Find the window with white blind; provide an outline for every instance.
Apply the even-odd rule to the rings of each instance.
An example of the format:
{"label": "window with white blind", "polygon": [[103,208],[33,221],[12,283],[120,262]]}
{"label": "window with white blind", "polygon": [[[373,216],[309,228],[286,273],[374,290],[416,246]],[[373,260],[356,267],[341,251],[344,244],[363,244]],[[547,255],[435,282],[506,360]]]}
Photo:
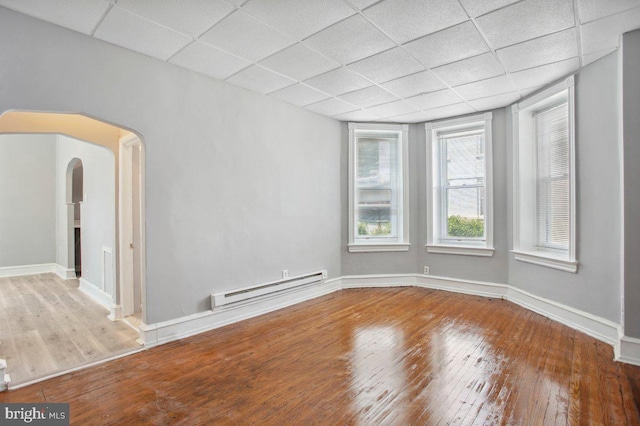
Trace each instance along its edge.
{"label": "window with white blind", "polygon": [[407,174],[408,149],[407,145],[408,125],[371,124],[349,123],[349,150],[350,165],[349,170],[349,199],[349,251],[407,251],[409,247],[408,197]]}
{"label": "window with white blind", "polygon": [[427,251],[437,253],[489,256],[493,255],[492,196],[491,112],[486,114],[426,124],[427,144],[427,163],[430,171],[427,175],[428,185],[427,202],[428,206]]}
{"label": "window with white blind", "polygon": [[540,93],[529,99],[513,106],[514,146],[514,256],[518,260],[576,273],[578,264],[575,252],[575,164],[574,93],[573,77]]}

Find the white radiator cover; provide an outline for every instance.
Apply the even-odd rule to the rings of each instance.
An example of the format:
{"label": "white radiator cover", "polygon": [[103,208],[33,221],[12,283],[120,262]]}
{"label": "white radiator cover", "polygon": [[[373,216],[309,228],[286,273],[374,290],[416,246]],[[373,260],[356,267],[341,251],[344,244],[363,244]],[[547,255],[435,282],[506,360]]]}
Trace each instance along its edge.
{"label": "white radiator cover", "polygon": [[287,290],[305,286],[309,284],[318,283],[322,283],[327,277],[327,270],[320,271],[284,279],[265,283],[249,287],[232,290],[225,292],[212,294],[211,299],[212,309],[218,307],[252,299]]}

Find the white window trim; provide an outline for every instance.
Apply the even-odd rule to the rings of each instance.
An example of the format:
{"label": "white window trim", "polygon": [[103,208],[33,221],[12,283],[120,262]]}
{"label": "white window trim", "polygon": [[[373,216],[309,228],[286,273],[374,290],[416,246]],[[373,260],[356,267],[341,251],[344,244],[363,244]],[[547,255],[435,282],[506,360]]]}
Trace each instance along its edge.
{"label": "white window trim", "polygon": [[[409,239],[409,184],[408,161],[408,125],[390,124],[358,123],[348,123],[349,135],[349,187],[348,252],[388,252],[409,251],[410,246]],[[365,130],[387,132],[392,131],[398,133],[398,141],[400,145],[402,160],[402,229],[396,242],[384,242],[373,240],[365,242],[355,240],[354,213],[355,215],[355,194],[354,194],[356,174],[355,153],[355,130]]]}
{"label": "white window trim", "polygon": [[[576,256],[576,189],[575,134],[575,86],[574,77],[570,76],[563,81],[523,101],[512,106],[513,122],[513,253],[516,260],[569,272],[576,273],[579,265]],[[543,106],[546,100],[565,91],[567,95],[569,114],[569,190],[570,194],[569,211],[569,249],[567,255],[556,255],[551,251],[537,251],[529,247],[521,238],[524,219],[521,205],[520,142],[523,137],[520,123],[522,114],[532,110],[538,109]]]}
{"label": "white window trim", "polygon": [[[489,257],[493,256],[494,251],[493,230],[493,168],[492,145],[492,112],[433,123],[425,123],[426,139],[426,162],[428,169],[426,174],[427,202],[427,242],[426,246],[427,252],[433,253]],[[464,128],[484,121],[485,135],[485,241],[475,241],[471,240],[466,242],[459,241],[448,243],[444,243],[438,240],[434,223],[434,210],[437,206],[435,191],[439,189],[434,186],[435,182],[433,174],[434,146],[438,141],[436,133],[441,128]]]}

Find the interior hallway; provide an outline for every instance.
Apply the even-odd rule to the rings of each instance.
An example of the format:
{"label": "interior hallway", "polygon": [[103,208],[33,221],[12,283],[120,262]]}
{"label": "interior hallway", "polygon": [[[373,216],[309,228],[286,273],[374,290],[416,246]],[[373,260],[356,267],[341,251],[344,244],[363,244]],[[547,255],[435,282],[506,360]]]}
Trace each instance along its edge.
{"label": "interior hallway", "polygon": [[121,321],[113,322],[107,318],[107,311],[78,290],[78,280],[62,280],[53,273],[5,278],[0,278],[0,357],[7,360],[7,372],[11,378],[10,387],[121,354],[142,348],[136,341],[138,333]]}

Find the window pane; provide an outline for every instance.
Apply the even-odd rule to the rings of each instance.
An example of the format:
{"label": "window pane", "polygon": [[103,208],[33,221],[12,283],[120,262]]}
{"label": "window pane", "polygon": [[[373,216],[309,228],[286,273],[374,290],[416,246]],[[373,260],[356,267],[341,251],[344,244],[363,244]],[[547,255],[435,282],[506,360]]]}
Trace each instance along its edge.
{"label": "window pane", "polygon": [[569,148],[568,131],[568,107],[566,103],[536,115],[536,206],[538,246],[567,250],[569,242]]}
{"label": "window pane", "polygon": [[397,139],[377,138],[366,138],[362,137],[357,139],[356,147],[357,151],[356,200],[356,215],[357,225],[356,238],[397,238],[398,198],[397,170],[398,152]]}
{"label": "window pane", "polygon": [[470,238],[480,238],[484,237],[484,187],[467,188],[461,187],[454,187],[446,190],[447,210],[447,237]]}
{"label": "window pane", "polygon": [[447,163],[446,168],[447,172],[446,176],[448,185],[453,186],[470,185],[483,184],[484,170],[484,134],[476,134],[467,136],[446,138],[446,143]]}

